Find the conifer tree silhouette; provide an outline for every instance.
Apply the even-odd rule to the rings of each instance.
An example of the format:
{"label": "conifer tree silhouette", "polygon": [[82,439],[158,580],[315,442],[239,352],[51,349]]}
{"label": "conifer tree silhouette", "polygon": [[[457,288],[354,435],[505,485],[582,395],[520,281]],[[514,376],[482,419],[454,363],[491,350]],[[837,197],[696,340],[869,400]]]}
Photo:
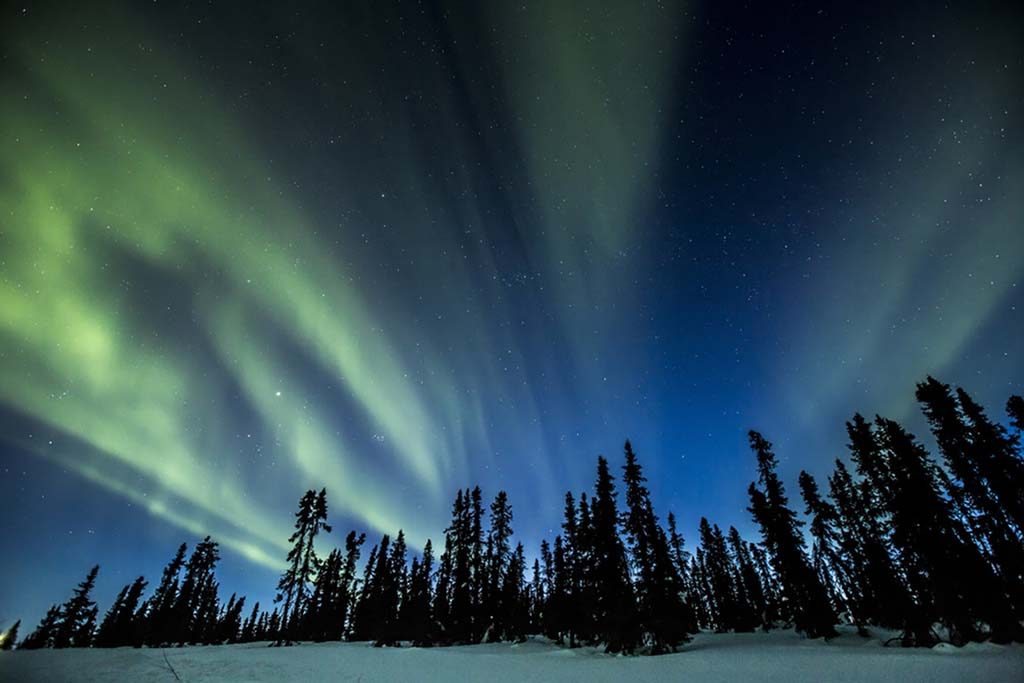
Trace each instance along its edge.
{"label": "conifer tree silhouette", "polygon": [[61,608],[57,605],[52,605],[46,613],[37,626],[25,639],[18,647],[18,649],[31,650],[52,647],[55,633],[59,625],[61,616]]}
{"label": "conifer tree silhouette", "polygon": [[91,596],[100,566],[96,565],[89,572],[83,581],[74,589],[72,597],[61,607],[59,621],[53,633],[53,647],[58,649],[72,647],[88,647],[91,643],[97,610],[96,605]]}
{"label": "conifer tree silhouette", "polygon": [[219,606],[217,596],[218,585],[214,573],[216,564],[219,560],[219,545],[208,536],[204,540],[197,544],[184,568],[184,577],[172,608],[169,637],[170,641],[180,644],[203,642],[208,630],[215,621]]}
{"label": "conifer tree silhouette", "polygon": [[689,640],[687,633],[691,619],[689,606],[684,602],[681,578],[672,561],[668,540],[655,515],[641,467],[630,443],[627,439],[624,446],[625,463],[623,467],[623,479],[626,507],[621,520],[631,552],[636,578],[634,585],[638,600],[639,624],[649,635],[651,652],[657,654],[673,651],[681,644]]}
{"label": "conifer tree silhouette", "polygon": [[279,625],[282,637],[275,644],[291,645],[294,630],[301,624],[311,591],[310,586],[320,566],[320,561],[315,552],[314,540],[321,530],[331,532],[331,527],[326,523],[327,513],[326,490],[322,489],[319,494],[310,489],[300,500],[293,532],[288,541],[294,545],[287,555],[288,567],[280,579],[275,602],[284,602]]}
{"label": "conifer tree silhouette", "polygon": [[161,645],[170,641],[173,627],[174,615],[174,607],[178,597],[179,583],[179,575],[185,563],[185,556],[188,546],[183,542],[177,550],[174,556],[163,571],[161,581],[154,594],[149,600],[148,611],[145,616],[144,637],[144,642],[151,646]]}
{"label": "conifer tree silhouette", "polygon": [[739,623],[737,630],[742,631],[753,630],[759,626],[767,630],[769,625],[765,623],[767,609],[765,599],[765,590],[755,564],[750,544],[743,540],[736,528],[732,526],[729,531],[728,538],[731,559],[735,572],[735,584],[737,588],[737,604],[739,615]]}
{"label": "conifer tree silhouette", "polygon": [[17,641],[18,633],[21,624],[21,620],[19,618],[11,627],[5,631],[0,639],[0,651],[8,651],[14,648]]}
{"label": "conifer tree silhouette", "polygon": [[99,647],[118,647],[133,644],[136,636],[135,631],[137,627],[136,615],[142,595],[147,585],[146,580],[141,575],[131,584],[124,586],[105,616],[97,632],[94,646]]}
{"label": "conifer tree silhouette", "polygon": [[[851,591],[849,571],[839,552],[838,514],[832,503],[822,497],[817,482],[807,471],[801,471],[798,478],[799,488],[806,507],[804,513],[811,519],[809,528],[812,541],[811,558],[812,565],[827,593],[835,610],[851,614],[849,599]],[[863,633],[862,625],[858,626]]]}
{"label": "conifer tree silhouette", "polygon": [[769,442],[754,430],[749,435],[750,444],[757,457],[760,487],[752,482],[748,490],[751,500],[750,511],[759,525],[781,586],[782,596],[797,629],[812,638],[836,636],[836,616],[829,601],[825,588],[809,564],[800,530],[801,523],[789,507],[784,487],[776,472],[777,462]]}
{"label": "conifer tree silhouette", "polygon": [[641,643],[641,628],[635,599],[630,581],[625,549],[618,532],[618,515],[615,486],[605,458],[599,456],[592,509],[593,523],[592,551],[594,556],[593,564],[595,636],[610,653],[633,653]]}

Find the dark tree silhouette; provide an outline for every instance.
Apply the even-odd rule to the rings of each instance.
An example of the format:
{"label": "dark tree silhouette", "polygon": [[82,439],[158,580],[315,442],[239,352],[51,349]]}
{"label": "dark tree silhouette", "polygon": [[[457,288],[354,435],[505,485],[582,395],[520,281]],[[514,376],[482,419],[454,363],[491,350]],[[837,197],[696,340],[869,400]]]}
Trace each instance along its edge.
{"label": "dark tree silhouette", "polygon": [[625,549],[617,529],[618,517],[615,486],[605,458],[599,457],[592,510],[593,536],[592,544],[593,568],[595,635],[598,641],[604,643],[607,651],[613,653],[619,652],[632,653],[640,646],[642,633],[635,598],[630,580]]}
{"label": "dark tree silhouette", "polygon": [[[878,506],[865,482],[857,485],[843,461],[836,460],[834,473],[829,477],[830,495],[835,507],[840,531],[838,551],[851,576],[848,601],[855,624],[870,623],[890,628],[906,626],[904,618],[909,611],[912,599],[891,556],[887,533],[887,516]],[[856,445],[851,445],[856,457]]]}
{"label": "dark tree silhouette", "polygon": [[185,563],[185,556],[188,546],[182,542],[175,555],[165,568],[162,574],[161,582],[149,601],[148,611],[145,617],[144,635],[143,639],[145,643],[152,646],[164,644],[170,641],[174,619],[174,607],[177,600],[179,587],[179,575]]}
{"label": "dark tree silhouette", "polygon": [[318,495],[312,490],[307,491],[301,499],[296,513],[295,530],[288,540],[294,545],[287,555],[288,567],[280,579],[275,602],[284,602],[281,618],[280,629],[284,637],[278,639],[277,644],[291,644],[292,632],[302,621],[310,593],[310,586],[320,566],[320,561],[315,552],[314,540],[321,530],[331,532],[331,527],[326,523],[327,513],[326,490],[322,489]]}
{"label": "dark tree silhouette", "polygon": [[767,609],[765,595],[765,589],[755,563],[750,544],[743,540],[735,527],[730,527],[728,538],[731,558],[736,572],[735,582],[737,586],[738,602],[740,613],[740,627],[736,630],[752,630],[758,626],[767,631],[770,627],[766,620]]}
{"label": "dark tree silhouette", "polygon": [[502,600],[504,593],[503,588],[510,561],[510,539],[513,533],[511,525],[513,516],[506,492],[499,491],[490,507],[490,516],[491,524],[487,539],[485,558],[485,568],[486,576],[483,583],[481,601],[484,621],[487,625],[484,635],[484,641],[500,638],[508,629],[511,614],[506,611]]}
{"label": "dark tree silhouette", "polygon": [[[810,519],[810,532],[812,540],[811,559],[813,567],[829,596],[835,611],[853,615],[849,602],[852,580],[849,569],[839,551],[840,542],[838,524],[838,514],[833,504],[822,497],[817,482],[807,471],[801,471],[798,480],[801,494],[806,506],[804,512]],[[863,633],[863,624],[858,623],[859,630]]]}
{"label": "dark tree silhouette", "polygon": [[21,622],[19,618],[11,627],[5,631],[0,639],[0,651],[8,651],[12,649],[16,643]]}
{"label": "dark tree silhouette", "polygon": [[920,444],[896,422],[879,417],[877,421],[877,457],[884,461],[890,480],[889,506],[893,528],[893,540],[917,601],[919,626],[915,630],[915,636],[923,636],[924,622],[941,621],[949,631],[952,642],[962,643],[979,637],[977,622],[987,622],[999,637],[1006,638],[1013,633],[1013,618],[1007,609],[1005,598],[995,590],[1000,584],[962,524],[953,516],[950,504],[941,493],[939,471]]}
{"label": "dark tree silhouette", "polygon": [[757,456],[760,488],[752,482],[748,490],[751,500],[750,511],[759,525],[779,580],[788,615],[793,621],[797,629],[812,638],[836,636],[836,616],[829,601],[827,591],[809,564],[800,528],[801,524],[789,507],[784,488],[776,473],[777,461],[771,448],[771,444],[755,431],[750,431],[749,436],[751,448]]}
{"label": "dark tree silhouette", "polygon": [[61,608],[57,605],[52,605],[35,629],[25,639],[17,648],[29,650],[53,647],[54,636],[59,624],[61,616]]}
{"label": "dark tree silhouette", "polygon": [[415,645],[422,646],[433,644],[435,638],[431,596],[433,565],[434,560],[432,544],[429,538],[425,544],[421,560],[414,558],[410,576],[407,598],[402,605],[399,618],[404,636]]}
{"label": "dark tree silhouette", "polygon": [[1008,400],[1006,406],[1006,412],[1011,421],[1012,426],[1019,432],[1024,432],[1024,398],[1018,395],[1013,395]]}
{"label": "dark tree silhouette", "polygon": [[105,616],[97,632],[94,646],[99,647],[119,647],[136,643],[136,631],[138,626],[136,615],[142,595],[148,583],[141,575],[131,584],[124,586]]}
{"label": "dark tree silhouette", "polygon": [[74,589],[72,597],[61,607],[59,621],[53,632],[52,646],[57,649],[72,647],[87,647],[91,645],[97,612],[97,607],[91,596],[99,570],[99,565],[95,565],[89,572],[83,581]]}
{"label": "dark tree silhouette", "polygon": [[687,633],[692,621],[691,609],[684,599],[682,579],[673,562],[668,540],[655,515],[641,467],[630,443],[627,439],[624,446],[625,462],[623,469],[623,482],[625,490],[626,509],[622,516],[622,524],[630,549],[636,578],[635,587],[638,599],[640,625],[649,635],[651,653],[658,654],[674,651],[681,644],[689,640]]}
{"label": "dark tree silhouette", "polygon": [[214,627],[219,606],[217,595],[218,584],[214,574],[216,564],[219,560],[219,545],[208,536],[201,542],[197,544],[184,568],[184,576],[171,612],[169,641],[180,644],[205,642],[210,635],[210,629]]}

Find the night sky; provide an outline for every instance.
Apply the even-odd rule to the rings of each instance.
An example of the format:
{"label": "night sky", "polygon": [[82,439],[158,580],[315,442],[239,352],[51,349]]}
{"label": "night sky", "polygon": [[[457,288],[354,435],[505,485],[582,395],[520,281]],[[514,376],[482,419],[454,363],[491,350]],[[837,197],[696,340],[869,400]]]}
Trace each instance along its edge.
{"label": "night sky", "polygon": [[792,498],[801,467],[822,477],[845,451],[844,421],[855,411],[884,414],[927,436],[913,400],[914,383],[930,373],[968,390],[1001,420],[1005,398],[1024,389],[1024,5],[906,3],[822,5],[543,2],[333,3],[299,11],[284,3],[5,4],[0,19],[0,622],[35,621],[98,561],[100,608],[140,572],[154,582],[179,543],[211,534],[223,545],[222,588],[268,604],[284,560],[294,507],[305,489],[327,487],[336,546],[351,527],[375,536],[404,528],[413,546],[441,537],[457,487],[480,484],[487,499],[504,487],[513,503],[515,533],[530,551],[557,531],[564,490],[590,488],[599,452],[619,468],[624,438],[633,439],[660,515],[674,509],[692,549],[699,516],[752,533],[745,492],[755,470],[744,432],[757,427],[775,444]]}

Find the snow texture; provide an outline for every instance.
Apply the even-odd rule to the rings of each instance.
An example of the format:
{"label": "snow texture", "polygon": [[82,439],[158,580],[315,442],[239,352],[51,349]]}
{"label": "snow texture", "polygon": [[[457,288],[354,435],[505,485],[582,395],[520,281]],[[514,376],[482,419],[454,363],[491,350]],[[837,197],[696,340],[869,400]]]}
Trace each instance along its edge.
{"label": "snow texture", "polygon": [[674,681],[722,683],[773,681],[788,683],[812,682],[897,681],[903,683],[1024,681],[1024,647],[1017,645],[972,644],[962,648],[941,645],[930,650],[883,647],[881,637],[863,639],[847,631],[831,642],[806,640],[789,630],[763,634],[700,634],[677,654],[653,657],[608,656],[593,648],[565,649],[537,637],[519,645],[495,644],[442,648],[375,648],[367,643],[304,644],[287,648],[268,648],[265,643],[226,646],[147,649],[14,651],[0,653],[0,681],[233,681],[349,681],[365,683],[380,681],[491,681],[584,681],[592,683],[607,681]]}

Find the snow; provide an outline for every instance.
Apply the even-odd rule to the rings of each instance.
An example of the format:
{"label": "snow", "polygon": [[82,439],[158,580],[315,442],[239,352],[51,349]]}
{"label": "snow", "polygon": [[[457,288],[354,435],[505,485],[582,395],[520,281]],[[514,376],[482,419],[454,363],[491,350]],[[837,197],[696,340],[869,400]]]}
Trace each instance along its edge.
{"label": "snow", "polygon": [[963,648],[940,646],[929,650],[882,647],[883,634],[866,640],[848,632],[829,643],[807,640],[788,630],[766,634],[700,634],[677,654],[655,657],[608,656],[592,648],[565,649],[537,637],[521,644],[497,644],[442,648],[375,648],[367,643],[304,644],[288,648],[271,648],[259,643],[229,646],[144,649],[33,651],[0,652],[0,681],[95,681],[128,680],[175,681],[168,663],[183,683],[206,681],[356,681],[367,683],[378,681],[584,681],[591,683],[606,681],[673,681],[724,683],[767,681],[794,683],[802,681],[898,681],[902,683],[937,683],[943,681],[1024,681],[1024,645],[973,644]]}

